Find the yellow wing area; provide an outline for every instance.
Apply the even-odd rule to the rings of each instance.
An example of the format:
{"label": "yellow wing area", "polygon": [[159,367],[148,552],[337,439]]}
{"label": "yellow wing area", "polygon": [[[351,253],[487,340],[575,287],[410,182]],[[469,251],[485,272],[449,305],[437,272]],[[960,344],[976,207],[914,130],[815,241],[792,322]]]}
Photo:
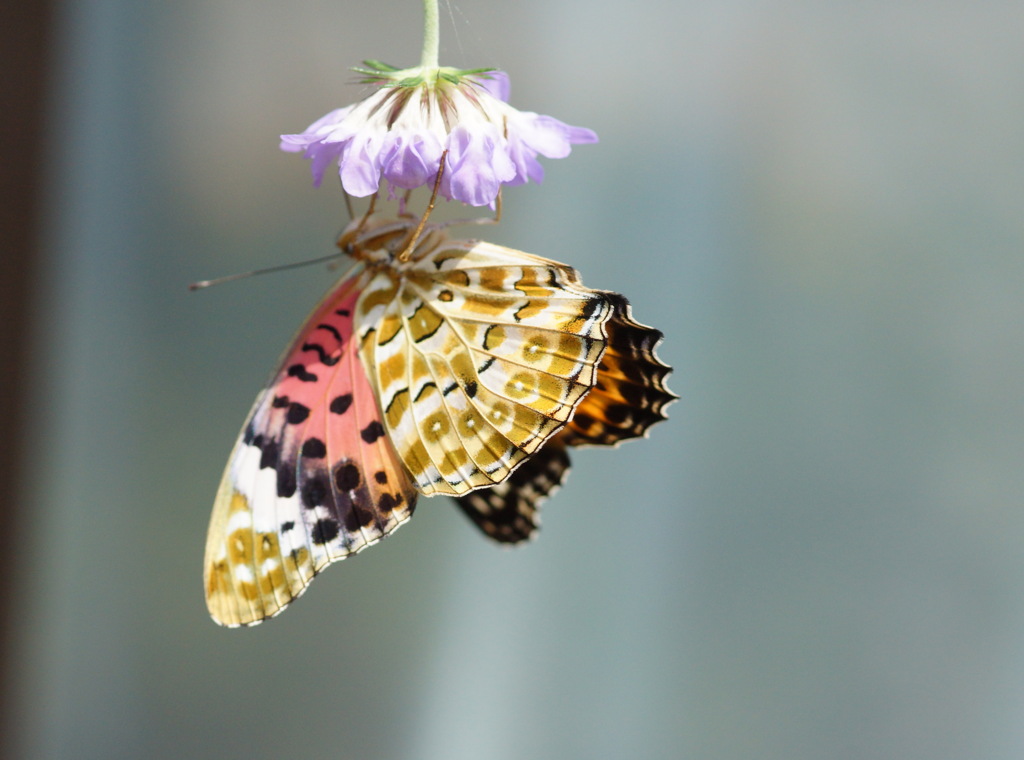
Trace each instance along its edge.
{"label": "yellow wing area", "polygon": [[357,303],[357,326],[363,360],[378,394],[388,435],[417,488],[425,495],[457,495],[503,482],[515,468],[564,426],[597,379],[597,367],[605,348],[605,324],[614,311],[607,294],[584,287],[576,271],[564,264],[504,247],[471,240],[450,240],[437,228],[430,230],[406,263],[393,260],[394,243],[355,253],[374,273]]}

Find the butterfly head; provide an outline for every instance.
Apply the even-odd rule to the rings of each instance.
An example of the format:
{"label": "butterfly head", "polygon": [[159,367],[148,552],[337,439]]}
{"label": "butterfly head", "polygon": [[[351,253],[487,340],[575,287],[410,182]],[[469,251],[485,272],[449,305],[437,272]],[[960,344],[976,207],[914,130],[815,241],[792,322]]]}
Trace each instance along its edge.
{"label": "butterfly head", "polygon": [[[340,249],[353,258],[371,265],[385,265],[401,268],[400,254],[405,250],[418,225],[418,219],[411,217],[394,217],[378,214],[375,214],[352,221],[336,241]],[[417,261],[434,249],[444,237],[437,225],[427,225],[420,234],[416,245],[409,259],[410,263]]]}

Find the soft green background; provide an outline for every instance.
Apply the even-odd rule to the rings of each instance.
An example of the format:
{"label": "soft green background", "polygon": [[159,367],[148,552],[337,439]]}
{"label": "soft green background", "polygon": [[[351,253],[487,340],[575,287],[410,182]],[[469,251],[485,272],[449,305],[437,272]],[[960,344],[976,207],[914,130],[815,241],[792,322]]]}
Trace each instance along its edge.
{"label": "soft green background", "polygon": [[638,2],[609,5],[568,0],[460,4],[443,13],[443,63],[460,66],[500,65],[512,74],[512,104],[596,129],[602,141],[548,166],[546,183],[507,192],[504,220],[491,239],[576,264],[590,285],[627,293],[638,318],[662,329],[678,402],[648,441],[578,454],[570,483],[547,507],[541,540],[515,552],[491,546],[443,499],[423,502],[415,520],[379,547],[326,573],[286,615],[254,630],[222,631],[206,618],[200,566],[210,501],[239,424],[291,333],[335,275],[315,267],[189,295],[190,280],[326,254],[345,220],[336,185],[313,190],[305,162],[277,150],[276,138],[361,95],[346,68],[369,56],[404,65],[419,60],[419,3],[234,0],[65,2],[55,49],[58,75],[49,128],[49,212],[35,369],[32,468],[23,503],[32,520],[21,563],[15,724],[4,735],[14,756],[28,758],[320,758],[448,760],[677,758],[1019,760],[1024,753],[1024,6],[1019,2]]}

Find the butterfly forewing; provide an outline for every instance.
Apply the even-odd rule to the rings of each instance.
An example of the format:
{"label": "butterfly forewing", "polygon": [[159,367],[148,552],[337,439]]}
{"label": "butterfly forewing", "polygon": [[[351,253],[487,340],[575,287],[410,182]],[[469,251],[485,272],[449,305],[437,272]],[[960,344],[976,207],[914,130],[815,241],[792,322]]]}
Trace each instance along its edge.
{"label": "butterfly forewing", "polygon": [[378,408],[353,336],[353,313],[366,275],[357,275],[338,286],[307,319],[267,390],[259,397],[230,458],[214,506],[206,552],[205,584],[208,607],[215,620],[226,625],[252,624],[277,613],[304,590],[313,576],[330,562],[342,559],[379,540],[411,516],[417,493],[384,433]]}

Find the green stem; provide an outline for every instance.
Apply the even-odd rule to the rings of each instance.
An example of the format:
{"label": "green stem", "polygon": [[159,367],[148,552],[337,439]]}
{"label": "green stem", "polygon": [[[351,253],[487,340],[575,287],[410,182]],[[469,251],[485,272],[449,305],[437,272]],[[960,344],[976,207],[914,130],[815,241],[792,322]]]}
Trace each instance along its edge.
{"label": "green stem", "polygon": [[421,67],[435,69],[439,68],[439,16],[437,0],[423,0],[424,14],[424,38],[421,61]]}

